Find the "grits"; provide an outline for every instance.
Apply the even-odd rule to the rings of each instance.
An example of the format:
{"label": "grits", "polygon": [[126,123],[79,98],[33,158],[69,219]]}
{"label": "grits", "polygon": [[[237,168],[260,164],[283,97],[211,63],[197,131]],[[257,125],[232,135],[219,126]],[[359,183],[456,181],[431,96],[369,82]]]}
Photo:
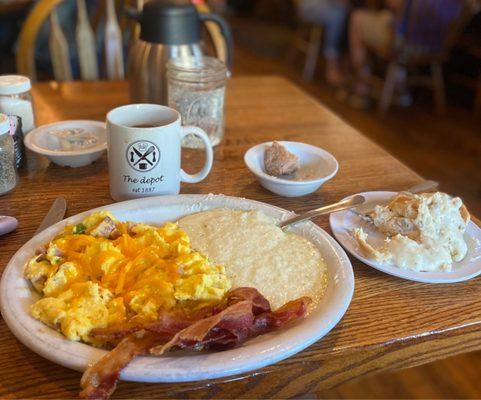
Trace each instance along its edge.
{"label": "grits", "polygon": [[324,293],[327,283],[326,265],[318,249],[309,241],[292,233],[286,233],[276,226],[272,219],[258,211],[246,211],[227,209],[215,209],[186,216],[178,221],[179,227],[187,233],[191,240],[192,247],[207,256],[211,262],[224,265],[228,277],[234,287],[248,286],[257,288],[271,303],[274,310],[289,301],[304,296],[312,297],[314,306]]}

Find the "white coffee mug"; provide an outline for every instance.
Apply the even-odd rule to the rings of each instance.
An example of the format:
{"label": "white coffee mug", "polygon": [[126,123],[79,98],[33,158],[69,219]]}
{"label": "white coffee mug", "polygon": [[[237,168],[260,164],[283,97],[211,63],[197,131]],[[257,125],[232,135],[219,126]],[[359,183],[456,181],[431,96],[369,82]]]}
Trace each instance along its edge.
{"label": "white coffee mug", "polygon": [[[111,195],[114,200],[118,201],[142,197],[169,194],[178,194],[180,190],[180,182],[196,183],[202,181],[210,172],[213,161],[213,153],[210,141],[206,133],[202,129],[192,126],[181,127],[181,116],[176,110],[164,106],[152,104],[132,104],[113,109],[107,115],[107,132],[110,190]],[[187,134],[193,134],[197,136],[205,143],[206,161],[201,171],[193,175],[186,173],[181,167],[181,141]]]}

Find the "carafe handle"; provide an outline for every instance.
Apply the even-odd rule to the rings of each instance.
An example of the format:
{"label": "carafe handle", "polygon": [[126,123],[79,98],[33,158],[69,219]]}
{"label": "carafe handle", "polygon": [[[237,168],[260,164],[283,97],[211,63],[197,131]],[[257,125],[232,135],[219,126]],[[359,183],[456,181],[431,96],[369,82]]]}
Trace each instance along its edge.
{"label": "carafe handle", "polygon": [[[226,44],[226,60],[224,60],[229,69],[233,68],[232,67],[233,55],[233,40],[231,31],[229,26],[225,19],[218,15],[209,13],[199,13],[200,20],[204,22],[209,21],[216,23],[219,27]],[[213,39],[214,45],[218,56],[222,54],[222,50],[220,47],[222,44],[217,41],[215,37]]]}

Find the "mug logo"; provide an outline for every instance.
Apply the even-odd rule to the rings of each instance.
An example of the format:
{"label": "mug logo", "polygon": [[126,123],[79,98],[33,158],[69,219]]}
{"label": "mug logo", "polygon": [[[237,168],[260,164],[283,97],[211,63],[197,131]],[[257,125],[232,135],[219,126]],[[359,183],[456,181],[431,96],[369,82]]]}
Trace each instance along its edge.
{"label": "mug logo", "polygon": [[127,161],[130,166],[135,170],[141,172],[147,172],[153,169],[158,164],[160,157],[160,152],[157,146],[153,143],[149,141],[144,140],[140,140],[130,144],[127,149],[126,154]]}

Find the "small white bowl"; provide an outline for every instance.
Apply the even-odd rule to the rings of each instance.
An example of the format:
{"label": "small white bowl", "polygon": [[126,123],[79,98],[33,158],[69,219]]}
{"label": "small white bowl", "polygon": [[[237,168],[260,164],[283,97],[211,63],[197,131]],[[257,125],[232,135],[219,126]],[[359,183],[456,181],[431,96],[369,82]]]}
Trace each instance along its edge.
{"label": "small white bowl", "polygon": [[[61,166],[80,167],[88,165],[100,158],[107,147],[105,122],[86,120],[70,120],[53,123],[41,126],[32,130],[24,139],[25,146],[32,151],[45,156],[54,163]],[[84,149],[68,151],[62,149],[51,140],[50,132],[54,130],[72,129],[75,128],[81,128],[91,133],[97,137],[99,141],[96,145]]]}
{"label": "small white bowl", "polygon": [[268,142],[257,145],[249,149],[244,156],[244,160],[248,168],[257,178],[262,186],[274,193],[287,197],[294,197],[306,195],[315,191],[324,183],[336,175],[338,168],[338,162],[331,154],[324,150],[315,146],[299,142],[281,141],[277,142],[281,144],[290,152],[299,157],[300,163],[300,172],[307,168],[311,171],[315,171],[315,176],[305,180],[294,180],[287,177],[277,177],[267,174],[264,167],[264,150],[274,142]]}

